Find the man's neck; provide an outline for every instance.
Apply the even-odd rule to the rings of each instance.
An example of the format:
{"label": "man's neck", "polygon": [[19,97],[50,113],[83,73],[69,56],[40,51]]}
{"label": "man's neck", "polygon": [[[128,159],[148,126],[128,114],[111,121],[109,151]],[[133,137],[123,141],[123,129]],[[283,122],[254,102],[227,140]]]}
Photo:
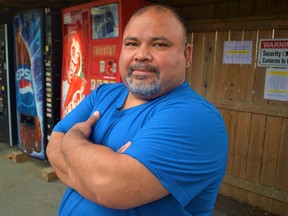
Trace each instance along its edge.
{"label": "man's neck", "polygon": [[140,105],[145,103],[149,101],[147,100],[146,100],[138,98],[130,92],[129,93],[121,109],[123,110],[126,109]]}

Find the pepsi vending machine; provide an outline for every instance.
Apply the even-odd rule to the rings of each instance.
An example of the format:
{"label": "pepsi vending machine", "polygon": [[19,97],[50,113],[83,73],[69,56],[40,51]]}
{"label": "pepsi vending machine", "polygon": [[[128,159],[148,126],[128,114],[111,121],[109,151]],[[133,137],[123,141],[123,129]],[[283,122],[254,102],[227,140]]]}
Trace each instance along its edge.
{"label": "pepsi vending machine", "polygon": [[12,51],[13,51],[13,42],[12,38],[13,34],[12,30],[12,26],[7,24],[2,24],[0,27],[0,141],[6,143],[11,146],[17,143],[16,122],[15,95],[15,88]]}
{"label": "pepsi vending machine", "polygon": [[60,94],[62,46],[61,37],[61,26],[57,25],[61,19],[60,12],[49,8],[25,11],[14,17],[15,60],[16,95],[18,134],[18,146],[24,153],[40,159],[46,159],[46,146],[53,127],[60,118]]}
{"label": "pepsi vending machine", "polygon": [[147,3],[143,0],[100,0],[62,9],[63,55],[62,67],[61,100],[61,119],[73,109],[84,99],[86,95],[103,83],[110,83],[121,82],[118,63],[122,42],[122,35],[126,24],[135,11]]}

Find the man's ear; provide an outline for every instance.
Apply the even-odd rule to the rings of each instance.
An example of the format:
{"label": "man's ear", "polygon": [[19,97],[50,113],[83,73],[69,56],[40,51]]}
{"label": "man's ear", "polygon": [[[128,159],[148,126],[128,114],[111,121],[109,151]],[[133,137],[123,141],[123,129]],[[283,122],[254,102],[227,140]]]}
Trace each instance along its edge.
{"label": "man's ear", "polygon": [[191,64],[192,54],[192,45],[190,43],[186,43],[185,45],[184,52],[185,61],[186,65],[185,63],[186,68],[189,68]]}

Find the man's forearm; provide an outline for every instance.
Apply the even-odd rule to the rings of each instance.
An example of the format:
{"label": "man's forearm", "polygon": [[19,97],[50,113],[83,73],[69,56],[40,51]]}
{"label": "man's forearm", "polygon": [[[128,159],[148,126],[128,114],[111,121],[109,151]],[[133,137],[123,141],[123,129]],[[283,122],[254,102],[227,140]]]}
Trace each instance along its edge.
{"label": "man's forearm", "polygon": [[57,132],[52,132],[50,140],[47,146],[47,150],[46,151],[48,159],[53,169],[56,173],[59,179],[65,184],[70,187],[72,186],[70,182],[67,170],[66,163],[65,159],[64,158],[61,145],[64,135],[63,133]]}
{"label": "man's forearm", "polygon": [[[74,189],[84,197],[96,203],[110,208],[123,209],[131,208],[142,205],[161,198],[169,194],[167,190],[163,187],[161,183],[144,165],[134,158],[122,153],[125,149],[129,148],[131,142],[128,142],[119,149],[118,152],[114,152],[111,148],[98,144],[93,143],[89,141],[92,127],[99,118],[99,113],[95,112],[92,116],[84,122],[77,123],[64,134],[57,132],[52,133],[50,142],[48,146],[48,155],[56,172],[61,180],[70,187]],[[145,184],[145,189],[142,188]]]}
{"label": "man's forearm", "polygon": [[91,201],[98,202],[94,192],[98,191],[100,195],[103,188],[100,190],[97,186],[102,180],[102,176],[104,179],[107,178],[106,170],[109,174],[110,172],[107,170],[113,169],[114,166],[110,159],[113,155],[117,154],[110,149],[104,146],[92,143],[90,141],[77,138],[72,138],[64,141],[63,146],[63,156],[67,164],[66,170],[71,186],[85,197],[91,200]]}
{"label": "man's forearm", "polygon": [[[102,145],[91,143],[90,141],[71,135],[69,139],[64,139],[63,146],[64,157],[67,163],[67,168],[72,186],[75,190],[87,199],[91,201],[110,208],[125,209],[136,207],[161,198],[168,194],[167,190],[163,187],[157,178],[139,162],[135,159],[127,155],[120,153],[131,144],[127,143],[121,151],[115,152],[111,149]],[[143,185],[145,185],[145,190],[143,190]]]}

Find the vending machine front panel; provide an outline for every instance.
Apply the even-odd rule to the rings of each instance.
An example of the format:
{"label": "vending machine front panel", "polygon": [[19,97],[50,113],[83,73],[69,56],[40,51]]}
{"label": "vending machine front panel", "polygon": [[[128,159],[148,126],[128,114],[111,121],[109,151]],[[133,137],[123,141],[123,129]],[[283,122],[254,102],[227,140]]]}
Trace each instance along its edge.
{"label": "vending machine front panel", "polygon": [[41,158],[45,157],[45,145],[46,143],[44,138],[43,103],[43,65],[42,54],[43,46],[42,42],[43,32],[43,15],[42,10],[36,10],[26,11],[19,14],[14,18],[15,51],[16,93],[17,113],[17,117],[19,141],[18,146],[24,152],[30,155]]}
{"label": "vending machine front panel", "polygon": [[61,26],[57,25],[61,19],[59,10],[58,13],[58,21],[56,15],[58,11],[46,8],[41,8],[22,12],[14,17],[14,23],[15,57],[16,98],[18,133],[19,138],[18,145],[23,152],[40,159],[46,159],[46,146],[53,127],[60,118],[60,96],[61,54]]}
{"label": "vending machine front panel", "polygon": [[13,67],[13,61],[12,54],[11,50],[13,50],[13,44],[11,40],[12,33],[12,29],[10,25],[6,24],[2,24],[0,27],[0,120],[1,124],[0,125],[0,141],[6,143],[11,146],[17,143],[16,122],[15,113],[16,115],[15,102],[15,91]]}

